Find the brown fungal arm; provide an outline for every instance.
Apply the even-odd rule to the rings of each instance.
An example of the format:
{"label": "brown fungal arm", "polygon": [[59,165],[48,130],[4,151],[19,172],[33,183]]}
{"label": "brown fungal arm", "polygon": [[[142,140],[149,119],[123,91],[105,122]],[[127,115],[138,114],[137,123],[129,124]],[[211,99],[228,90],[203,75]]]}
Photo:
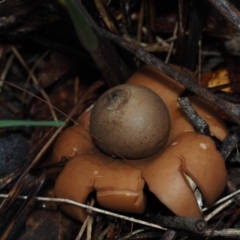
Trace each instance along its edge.
{"label": "brown fungal arm", "polygon": [[67,160],[78,155],[80,155],[94,148],[95,148],[94,144],[89,134],[85,129],[80,126],[76,125],[68,128],[61,134],[55,143],[52,154],[52,162],[54,163],[58,163],[64,156]]}
{"label": "brown fungal arm", "polygon": [[[180,106],[178,102],[178,99],[185,89],[180,83],[178,83],[169,77],[165,75],[156,69],[150,66],[145,66],[141,68],[129,78],[128,83],[133,83],[142,85],[148,87],[154,91],[162,98],[164,102],[167,106],[169,111],[171,122],[171,126],[170,135],[168,141],[167,146],[177,137],[181,134],[188,131],[195,131],[191,123],[185,115]],[[217,113],[214,109],[212,105],[200,98],[195,96],[189,97],[190,103],[202,119],[208,123],[211,135],[215,136],[222,141],[227,135],[228,131],[224,123]]]}
{"label": "brown fungal arm", "polygon": [[217,138],[221,141],[223,141],[226,137],[228,134],[228,130],[224,122],[219,115],[212,104],[208,103],[207,101],[196,96],[190,96],[189,99],[193,107],[202,119],[208,123],[211,136],[213,136]]}
{"label": "brown fungal arm", "polygon": [[226,185],[228,177],[223,158],[220,153],[216,148],[214,141],[210,137],[192,132],[182,135],[175,141],[180,143],[176,144],[174,149],[178,154],[180,156],[184,156],[184,160],[182,165],[182,169],[184,173],[188,175],[197,185],[204,197],[205,202],[208,206],[214,203],[214,202],[219,196],[223,191]]}
{"label": "brown fungal arm", "polygon": [[145,209],[145,197],[143,192],[143,188],[145,183],[141,175],[140,170],[135,168],[119,159],[111,159],[110,156],[107,160],[102,154],[101,157],[97,161],[101,159],[107,164],[107,168],[102,169],[98,176],[95,178],[94,187],[97,193],[97,200],[103,207],[117,211],[133,213],[143,213]]}
{"label": "brown fungal arm", "polygon": [[[88,196],[94,189],[97,193],[97,200],[102,206],[112,210],[119,211],[137,213],[142,213],[145,209],[145,202],[143,190],[144,184],[144,180],[142,179],[140,170],[119,160],[113,159],[99,152],[96,152],[91,154],[82,154],[71,159],[57,179],[55,186],[55,194],[57,197],[70,199],[81,203],[85,203]],[[81,221],[84,221],[87,213],[82,209],[65,203],[60,205],[63,210],[72,217]]]}
{"label": "brown fungal arm", "polygon": [[89,133],[89,120],[91,112],[91,108],[88,108],[82,115],[78,121],[80,125],[75,125],[70,127],[63,131],[56,141],[54,145],[52,155],[52,159],[51,159],[53,163],[59,163],[63,156],[67,159],[69,159],[78,155],[84,154],[86,152],[91,151],[91,149],[95,148],[95,146]]}
{"label": "brown fungal arm", "polygon": [[223,159],[221,155],[217,150],[214,143],[211,138],[194,132],[186,132],[178,137],[164,152],[150,160],[140,161],[132,161],[130,162],[140,169],[141,169],[143,177],[147,184],[151,192],[153,192],[163,204],[164,204],[178,216],[193,217],[201,217],[201,213],[197,204],[193,191],[184,174],[188,175],[196,184],[203,195],[207,205],[211,205],[219,196],[225,188],[227,180],[227,173]]}
{"label": "brown fungal arm", "polygon": [[201,213],[197,204],[195,197],[191,188],[181,168],[181,160],[175,154],[171,154],[171,149],[168,148],[161,154],[150,160],[143,162],[131,162],[141,169],[143,177],[151,192],[155,194],[157,198],[173,212],[178,216],[191,217],[196,217],[201,218]]}
{"label": "brown fungal arm", "polygon": [[[144,181],[142,178],[140,170],[128,164],[122,160],[114,159],[104,154],[97,149],[89,132],[89,118],[92,110],[88,110],[83,114],[79,120],[80,124],[69,128],[64,131],[56,142],[54,147],[52,161],[58,163],[64,155],[69,161],[57,179],[55,186],[55,193],[57,197],[69,199],[82,203],[85,203],[90,193],[95,190],[97,193],[97,201],[104,207],[117,211],[141,213],[145,210],[145,200],[143,191]],[[60,206],[65,212],[74,218],[83,221],[86,216],[86,211],[78,207],[63,203]]]}
{"label": "brown fungal arm", "polygon": [[[81,164],[76,164],[77,158],[77,156],[74,161],[74,159],[69,162],[58,177],[56,182],[55,185],[54,191],[57,198],[58,197],[68,199],[82,203],[85,203],[90,192],[93,191],[93,184],[94,178],[90,177],[90,179],[85,176],[81,175],[82,168]],[[72,205],[67,203],[63,203],[59,205],[64,211],[72,217],[81,221],[83,221],[86,217],[86,212],[81,208]]]}

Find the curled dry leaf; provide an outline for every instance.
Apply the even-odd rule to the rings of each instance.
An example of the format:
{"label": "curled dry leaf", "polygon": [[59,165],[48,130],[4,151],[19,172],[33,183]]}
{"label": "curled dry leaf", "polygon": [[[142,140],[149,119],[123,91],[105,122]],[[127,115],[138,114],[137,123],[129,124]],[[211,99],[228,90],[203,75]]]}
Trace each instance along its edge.
{"label": "curled dry leaf", "polygon": [[[214,72],[207,72],[202,75],[202,80],[201,80],[203,85],[208,87],[211,88],[216,87],[222,85],[228,84],[230,83],[230,79],[229,78],[227,69],[223,68],[224,69],[220,69]],[[226,87],[228,88],[223,88],[222,91],[227,92],[232,92],[232,91],[231,87]]]}

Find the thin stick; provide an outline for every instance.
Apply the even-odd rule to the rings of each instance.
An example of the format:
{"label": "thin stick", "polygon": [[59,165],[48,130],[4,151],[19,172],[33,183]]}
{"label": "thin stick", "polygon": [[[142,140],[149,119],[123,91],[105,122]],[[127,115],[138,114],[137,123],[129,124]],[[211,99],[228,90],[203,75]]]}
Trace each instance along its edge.
{"label": "thin stick", "polygon": [[[164,40],[158,36],[156,38],[156,42],[154,43],[148,44],[150,43],[140,42],[136,41],[136,40],[128,35],[125,35],[124,38],[125,39],[129,42],[137,45],[145,49],[146,51],[151,52],[167,52],[169,50],[170,44],[169,44]],[[144,27],[143,26],[142,31],[146,34],[148,30]]]}
{"label": "thin stick", "polygon": [[89,215],[88,215],[85,220],[84,223],[83,223],[81,228],[76,238],[76,240],[80,240],[86,228],[91,216]]}
{"label": "thin stick", "polygon": [[234,5],[233,5],[227,0],[220,0],[222,1],[216,0],[209,0],[214,7],[227,19],[239,30],[240,30],[240,16],[239,12]]}
{"label": "thin stick", "polygon": [[131,232],[124,236],[125,237],[120,238],[120,240],[123,240],[130,239],[132,236],[145,231],[149,229],[147,228],[141,228],[143,229],[138,229],[132,232]]}
{"label": "thin stick", "polygon": [[87,236],[86,240],[91,240],[92,230],[93,218],[94,217],[90,216],[87,226]]}
{"label": "thin stick", "polygon": [[97,239],[98,240],[103,240],[105,236],[106,234],[107,236],[108,231],[108,227],[106,227],[99,235]]}
{"label": "thin stick", "polygon": [[[68,203],[73,205],[76,206],[91,210],[95,212],[115,217],[140,224],[163,230],[168,230],[156,224],[154,224],[141,220],[136,219],[132,217],[125,216],[120,214],[118,214],[105,210],[104,210],[94,207],[84,204],[68,199],[58,198],[37,197],[36,197],[35,196],[35,200],[42,201],[48,201],[64,203]],[[0,194],[0,198],[7,198],[8,196],[8,194]],[[23,199],[27,199],[27,196],[19,196],[16,198]]]}
{"label": "thin stick", "polygon": [[137,41],[140,42],[141,42],[142,30],[143,25],[144,11],[144,0],[142,0],[141,3],[140,11],[139,16],[138,22],[137,35]]}
{"label": "thin stick", "polygon": [[198,84],[201,85],[201,81],[202,67],[202,53],[201,55],[202,49],[202,42],[201,37],[198,43],[198,48],[199,46],[198,51]]}
{"label": "thin stick", "polygon": [[8,72],[10,68],[15,56],[13,55],[15,54],[11,54],[7,61],[3,71],[2,72],[0,76],[0,79],[4,80],[2,81],[0,81],[0,92],[1,94],[2,87],[4,83],[4,81]]}
{"label": "thin stick", "polygon": [[44,98],[49,104],[48,105],[49,108],[51,113],[54,120],[57,121],[57,117],[55,112],[53,108],[50,106],[52,105],[50,100],[48,96],[45,91],[41,88],[40,87],[38,83],[38,81],[36,77],[33,73],[28,66],[26,62],[22,57],[16,48],[17,47],[11,46],[11,49],[14,54],[20,62],[25,69],[26,69],[28,73],[31,77],[33,81],[39,88],[40,92]]}
{"label": "thin stick", "polygon": [[234,237],[235,239],[239,239],[240,235],[240,231],[239,227],[238,229],[232,228],[228,228],[230,229],[217,230],[216,229],[213,233],[211,229],[210,229],[206,231],[205,231],[204,235],[207,236],[215,237],[219,236],[220,238],[220,236],[225,237],[232,237],[232,238]]}
{"label": "thin stick", "polygon": [[213,211],[205,217],[204,218],[205,221],[208,221],[217,214],[225,208],[229,206],[230,204],[234,202],[234,199],[231,199],[225,202],[221,205],[218,207]]}
{"label": "thin stick", "polygon": [[226,201],[234,196],[239,193],[240,193],[240,189],[230,194],[214,203],[211,207],[207,208],[203,208],[202,210],[203,212],[208,210],[213,207],[225,201]]}
{"label": "thin stick", "polygon": [[[93,216],[90,215],[91,211],[90,211],[89,215],[88,215],[83,224],[81,228],[79,233],[78,234],[76,238],[76,240],[80,240],[87,226],[89,221],[91,220],[89,219]],[[91,206],[93,206],[95,202],[94,199],[92,199],[90,205]]]}
{"label": "thin stick", "polygon": [[[41,58],[38,58],[36,62],[32,68],[29,73],[33,73],[34,73],[34,72],[37,67],[42,61],[50,52],[49,50],[45,52],[39,57]],[[27,85],[28,85],[30,78],[31,80],[31,76],[32,75],[28,74],[28,76],[24,86],[24,89],[27,89]],[[26,94],[26,91],[23,91],[22,98],[22,105],[23,105]]]}
{"label": "thin stick", "polygon": [[[173,40],[170,44],[170,45],[167,56],[165,60],[165,63],[168,63],[173,49],[174,43],[174,42]],[[176,22],[172,38],[175,38],[176,40],[178,27],[178,22]]]}
{"label": "thin stick", "polygon": [[74,80],[74,103],[75,105],[78,101],[79,87],[79,78],[77,75]]}

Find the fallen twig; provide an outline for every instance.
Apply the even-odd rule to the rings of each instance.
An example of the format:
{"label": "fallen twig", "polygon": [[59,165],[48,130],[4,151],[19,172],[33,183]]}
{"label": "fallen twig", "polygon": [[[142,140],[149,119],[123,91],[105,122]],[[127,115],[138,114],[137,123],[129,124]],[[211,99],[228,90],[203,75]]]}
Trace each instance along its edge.
{"label": "fallen twig", "polygon": [[216,0],[209,0],[209,1],[223,16],[227,19],[239,30],[240,30],[240,17],[239,12],[235,7],[235,6],[231,4],[228,0],[220,0],[222,1]]}
{"label": "fallen twig", "polygon": [[194,81],[190,75],[185,75],[180,72],[151,54],[150,54],[142,48],[136,45],[137,44],[130,43],[121,37],[115,35],[103,29],[105,36],[115,43],[122,47],[126,49],[137,57],[144,62],[156,68],[168,76],[180,83],[194,93],[206,100],[214,104],[229,116],[236,123],[240,124],[240,104],[234,104],[226,101],[220,98],[216,95],[204,87],[200,86]]}
{"label": "fallen twig", "polygon": [[206,236],[210,236],[211,235],[213,237],[221,236],[222,237],[233,237],[239,239],[240,235],[240,229],[236,229],[230,228],[229,229],[217,230],[216,229],[213,233],[211,229],[205,231],[204,235]]}
{"label": "fallen twig", "polygon": [[207,226],[207,222],[205,220],[197,218],[186,217],[168,216],[155,216],[157,217],[152,217],[148,220],[154,223],[156,223],[167,228],[174,229],[178,229],[190,231],[198,234],[203,233]]}
{"label": "fallen twig", "polygon": [[[166,230],[166,228],[162,227],[159,225],[151,223],[141,220],[136,219],[132,217],[129,217],[104,210],[94,207],[84,204],[74,201],[68,199],[58,198],[37,197],[36,197],[35,196],[35,200],[42,201],[49,201],[62,203],[66,203],[74,205],[80,207],[91,210],[95,212],[101,213],[107,215],[120,218],[128,221],[133,222],[147,226],[163,230]],[[6,194],[0,194],[0,198],[5,198],[9,196]],[[23,199],[27,199],[28,196],[19,196],[16,198]]]}

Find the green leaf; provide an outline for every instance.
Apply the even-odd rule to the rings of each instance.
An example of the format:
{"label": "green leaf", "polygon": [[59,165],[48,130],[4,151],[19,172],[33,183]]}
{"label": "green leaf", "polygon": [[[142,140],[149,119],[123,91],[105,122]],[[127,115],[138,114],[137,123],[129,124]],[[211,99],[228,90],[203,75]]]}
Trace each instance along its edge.
{"label": "green leaf", "polygon": [[63,121],[39,121],[21,120],[0,120],[0,128],[9,127],[20,127],[25,126],[23,127],[30,126],[40,126],[53,127],[57,127],[62,126],[66,123]]}
{"label": "green leaf", "polygon": [[98,40],[94,31],[94,24],[95,24],[89,15],[89,14],[80,2],[77,4],[77,8],[75,5],[71,0],[60,0],[59,2],[63,4],[67,9],[69,13],[74,24],[75,29],[79,39],[84,47],[87,51],[91,52],[96,50],[98,46]]}

